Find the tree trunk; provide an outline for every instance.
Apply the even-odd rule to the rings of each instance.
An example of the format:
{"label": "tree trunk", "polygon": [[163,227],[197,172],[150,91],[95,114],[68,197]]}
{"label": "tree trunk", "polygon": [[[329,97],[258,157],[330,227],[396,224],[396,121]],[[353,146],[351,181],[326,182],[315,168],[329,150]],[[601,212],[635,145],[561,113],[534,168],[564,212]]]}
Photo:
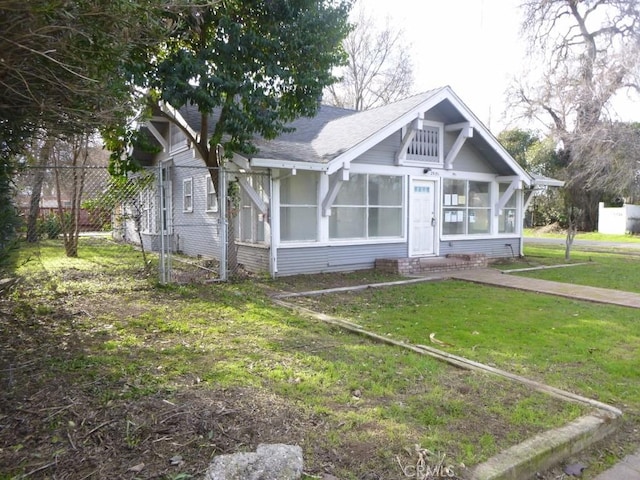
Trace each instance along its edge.
{"label": "tree trunk", "polygon": [[39,216],[42,187],[44,180],[44,168],[36,168],[34,172],[31,192],[30,207],[27,222],[27,227],[26,240],[30,243],[34,243],[38,241],[37,221]]}
{"label": "tree trunk", "polygon": [[27,222],[27,227],[26,240],[30,243],[34,243],[38,241],[38,236],[37,226],[40,210],[40,204],[42,193],[42,188],[45,176],[45,168],[50,158],[51,151],[53,144],[53,139],[47,138],[39,152],[39,156],[36,167],[34,169],[33,181],[31,187],[31,192],[30,207]]}
{"label": "tree trunk", "polygon": [[569,210],[568,220],[567,233],[565,241],[565,256],[564,258],[566,262],[569,262],[571,257],[571,250],[577,231],[577,224],[576,220],[575,210],[572,205]]}
{"label": "tree trunk", "polygon": [[73,147],[73,159],[72,172],[73,178],[71,194],[71,211],[68,235],[65,239],[65,246],[67,257],[78,257],[79,225],[82,199],[84,192],[86,173],[86,167],[89,153],[88,146],[88,136],[83,136]]}

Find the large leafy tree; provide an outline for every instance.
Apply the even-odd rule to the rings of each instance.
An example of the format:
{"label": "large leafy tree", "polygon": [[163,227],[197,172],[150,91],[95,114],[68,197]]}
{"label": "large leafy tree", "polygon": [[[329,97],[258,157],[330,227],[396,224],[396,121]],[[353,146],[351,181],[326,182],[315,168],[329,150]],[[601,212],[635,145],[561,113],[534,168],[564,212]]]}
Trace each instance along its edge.
{"label": "large leafy tree", "polygon": [[522,108],[526,116],[537,119],[546,125],[566,155],[566,199],[573,226],[589,230],[595,228],[597,220],[597,202],[605,195],[615,192],[626,194],[634,185],[637,156],[627,157],[620,152],[630,151],[629,143],[634,141],[633,130],[613,118],[613,101],[616,95],[640,93],[640,6],[636,0],[526,0],[523,4],[525,18],[523,29],[530,38],[532,61],[542,72],[540,76],[526,75],[513,91],[514,104]]}
{"label": "large leafy tree", "polygon": [[[500,142],[516,161],[529,172],[550,177],[564,179],[565,157],[564,153],[558,149],[555,141],[550,137],[542,137],[536,132],[516,128],[503,131],[497,137]],[[543,189],[534,193],[535,196],[527,213],[525,222],[531,226],[547,225],[557,223],[565,227],[566,219],[563,207],[563,197],[559,189]]]}
{"label": "large leafy tree", "polygon": [[517,128],[515,129],[505,130],[499,134],[497,138],[500,142],[510,154],[523,168],[528,169],[527,153],[533,146],[539,142],[539,138],[534,132]]}
{"label": "large leafy tree", "polygon": [[340,44],[349,31],[348,14],[351,3],[347,0],[223,0],[218,2],[176,8],[168,15],[173,31],[157,51],[142,79],[142,86],[149,89],[151,104],[161,100],[176,109],[189,105],[196,109],[200,118],[200,128],[195,137],[179,123],[170,109],[164,109],[162,115],[181,128],[195,147],[216,181],[217,169],[222,163],[222,152],[250,153],[255,149],[251,141],[255,135],[272,138],[285,131],[287,122],[299,116],[311,116],[316,113],[323,88],[335,81],[331,70],[346,59]]}

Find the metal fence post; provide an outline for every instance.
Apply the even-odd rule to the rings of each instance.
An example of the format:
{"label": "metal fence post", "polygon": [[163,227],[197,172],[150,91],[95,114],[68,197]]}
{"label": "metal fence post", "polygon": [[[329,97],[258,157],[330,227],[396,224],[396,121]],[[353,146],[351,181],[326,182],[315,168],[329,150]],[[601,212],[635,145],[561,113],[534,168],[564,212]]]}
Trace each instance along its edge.
{"label": "metal fence post", "polygon": [[160,256],[159,260],[160,278],[161,285],[168,283],[167,274],[167,269],[165,251],[165,242],[166,218],[164,211],[165,200],[164,184],[162,164],[158,163],[158,172],[157,170],[158,180],[159,205],[158,212],[160,222]]}
{"label": "metal fence post", "polygon": [[228,278],[227,252],[228,246],[228,231],[227,208],[227,184],[226,173],[224,169],[220,167],[219,172],[219,183],[218,187],[219,197],[219,209],[220,255],[219,276],[222,281],[226,281]]}

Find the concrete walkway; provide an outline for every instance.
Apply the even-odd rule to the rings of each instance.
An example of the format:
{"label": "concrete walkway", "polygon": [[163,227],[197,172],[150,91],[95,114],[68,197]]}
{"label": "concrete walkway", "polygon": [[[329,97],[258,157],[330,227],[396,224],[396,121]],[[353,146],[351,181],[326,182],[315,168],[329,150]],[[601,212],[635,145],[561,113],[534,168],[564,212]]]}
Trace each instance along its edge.
{"label": "concrete walkway", "polygon": [[[456,272],[451,272],[450,278],[458,279],[473,282],[542,293],[580,300],[630,307],[640,309],[640,294],[609,289],[575,285],[537,279],[528,278],[512,275],[491,269],[480,269]],[[634,454],[626,457],[611,468],[596,476],[593,480],[640,480],[640,450]]]}
{"label": "concrete walkway", "polygon": [[640,450],[636,454],[627,456],[620,462],[613,467],[598,475],[594,480],[640,480]]}
{"label": "concrete walkway", "polygon": [[447,277],[473,282],[549,294],[573,299],[631,307],[640,309],[640,294],[609,289],[586,286],[522,277],[506,274],[494,269],[479,269],[454,272],[448,272]]}

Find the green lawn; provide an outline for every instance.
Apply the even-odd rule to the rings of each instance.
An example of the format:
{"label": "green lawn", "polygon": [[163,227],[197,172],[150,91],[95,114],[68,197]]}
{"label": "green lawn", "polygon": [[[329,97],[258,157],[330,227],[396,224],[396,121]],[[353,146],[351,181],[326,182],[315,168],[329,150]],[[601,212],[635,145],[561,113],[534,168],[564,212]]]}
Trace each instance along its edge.
{"label": "green lawn", "polygon": [[430,344],[429,335],[435,332],[436,338],[451,345],[443,349],[453,353],[543,381],[555,386],[622,407],[627,404],[640,411],[640,371],[637,367],[640,356],[640,327],[637,310],[568,300],[555,297],[453,281],[425,283],[348,293],[333,294],[307,299],[306,303],[312,307],[355,322],[377,333],[415,344]]}
{"label": "green lawn", "polygon": [[[156,272],[143,270],[140,253],[129,247],[98,239],[82,239],[79,259],[66,259],[59,241],[23,248],[15,264],[21,280],[0,307],[7,322],[0,323],[0,364],[12,377],[0,379],[0,418],[17,420],[15,428],[0,429],[0,479],[36,471],[55,457],[59,470],[59,477],[90,475],[77,464],[78,455],[93,455],[105,441],[112,447],[92,463],[109,476],[127,476],[127,469],[144,461],[146,474],[162,478],[198,478],[211,454],[253,447],[260,441],[293,441],[304,446],[306,471],[316,475],[332,464],[331,472],[343,479],[358,478],[370,470],[397,477],[397,457],[411,463],[415,445],[445,454],[452,462],[473,465],[542,430],[562,425],[588,410],[491,376],[459,370],[406,350],[374,342],[273,305],[267,293],[315,285],[329,286],[385,281],[380,274],[329,275],[277,280],[257,278],[235,283],[160,286],[155,283]],[[300,298],[296,301],[313,309],[348,319],[386,337],[429,346],[431,333],[446,344],[445,350],[620,407],[625,413],[625,427],[634,441],[640,440],[640,325],[637,311],[455,281],[443,281]],[[638,285],[638,257],[574,251],[573,261],[589,264],[529,273],[598,286]],[[560,247],[527,247],[525,259],[510,264],[511,268],[563,263]],[[192,459],[181,469],[168,470],[166,459],[176,454]],[[169,436],[164,422],[172,418],[193,419],[172,424]]]}
{"label": "green lawn", "polygon": [[[524,272],[519,272],[518,275],[575,284],[608,288],[640,293],[640,252],[618,253],[604,253],[580,250],[579,248],[573,247],[570,263],[582,263],[582,265],[577,265],[565,268],[557,268]],[[535,266],[565,264],[563,247],[552,245],[525,245],[525,257],[521,260],[509,263],[506,269],[537,267]],[[500,264],[496,268],[504,268]]]}
{"label": "green lawn", "polygon": [[[79,259],[66,259],[59,241],[23,248],[16,263],[21,280],[0,307],[10,321],[0,324],[0,366],[11,366],[11,379],[2,379],[0,418],[15,420],[15,426],[0,429],[0,478],[54,468],[57,476],[83,478],[94,468],[113,477],[129,476],[128,468],[145,463],[145,475],[160,478],[200,478],[211,454],[253,448],[260,442],[294,442],[304,446],[306,471],[317,475],[327,468],[341,479],[359,478],[372,470],[391,478],[398,477],[398,456],[405,462],[416,461],[414,444],[446,455],[453,463],[472,466],[542,430],[562,425],[587,411],[584,407],[567,403],[490,376],[460,370],[403,349],[373,342],[274,305],[266,293],[287,288],[289,280],[275,281],[258,278],[236,283],[160,286],[155,283],[156,273],[143,270],[139,251],[103,240],[82,239]],[[410,312],[419,306],[403,301],[415,291],[400,289],[388,308]],[[182,469],[170,468],[166,459],[178,454],[188,460]],[[391,334],[406,339],[402,321],[394,316]],[[432,313],[416,309],[414,321],[420,323]],[[478,297],[487,305],[495,303],[489,290]],[[457,302],[455,291],[441,293],[443,316],[448,293]],[[336,276],[334,280],[357,281],[358,275]],[[369,306],[363,303],[352,307],[371,314]],[[92,462],[78,464],[77,457],[91,456]]]}

